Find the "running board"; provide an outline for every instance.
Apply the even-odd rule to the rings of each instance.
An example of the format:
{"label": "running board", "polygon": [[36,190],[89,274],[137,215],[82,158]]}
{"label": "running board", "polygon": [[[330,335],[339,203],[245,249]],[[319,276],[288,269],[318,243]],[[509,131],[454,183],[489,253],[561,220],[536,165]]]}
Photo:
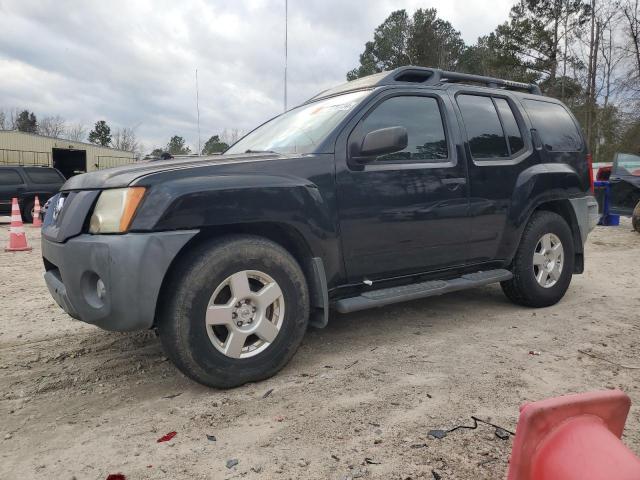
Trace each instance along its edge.
{"label": "running board", "polygon": [[411,300],[439,295],[451,292],[509,280],[514,276],[506,268],[486,271],[480,271],[449,280],[436,280],[402,286],[364,292],[359,296],[341,299],[334,303],[334,308],[341,313],[348,313],[375,307],[379,307]]}

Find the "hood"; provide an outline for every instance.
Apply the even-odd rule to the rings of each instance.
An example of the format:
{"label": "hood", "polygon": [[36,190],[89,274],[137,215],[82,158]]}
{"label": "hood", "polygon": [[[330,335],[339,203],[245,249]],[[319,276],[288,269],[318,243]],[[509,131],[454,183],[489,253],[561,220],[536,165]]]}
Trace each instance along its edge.
{"label": "hood", "polygon": [[257,153],[253,154],[241,154],[206,156],[193,158],[147,161],[143,161],[123,166],[100,170],[75,176],[68,179],[61,189],[62,191],[75,190],[83,190],[126,187],[139,178],[149,175],[169,171],[203,167],[217,165],[225,165],[239,163],[257,162],[281,159],[285,156],[273,153]]}

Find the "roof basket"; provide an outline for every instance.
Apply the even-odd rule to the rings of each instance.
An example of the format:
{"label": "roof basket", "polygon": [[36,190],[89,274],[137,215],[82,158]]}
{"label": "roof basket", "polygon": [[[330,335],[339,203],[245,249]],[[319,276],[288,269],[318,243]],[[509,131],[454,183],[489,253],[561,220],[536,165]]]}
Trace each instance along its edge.
{"label": "roof basket", "polygon": [[538,85],[484,76],[422,67],[408,66],[398,68],[392,71],[386,76],[378,82],[378,85],[387,85],[400,82],[405,83],[419,83],[423,85],[435,85],[441,83],[467,83],[480,84],[492,88],[501,88],[511,90],[521,90],[532,94],[543,95]]}

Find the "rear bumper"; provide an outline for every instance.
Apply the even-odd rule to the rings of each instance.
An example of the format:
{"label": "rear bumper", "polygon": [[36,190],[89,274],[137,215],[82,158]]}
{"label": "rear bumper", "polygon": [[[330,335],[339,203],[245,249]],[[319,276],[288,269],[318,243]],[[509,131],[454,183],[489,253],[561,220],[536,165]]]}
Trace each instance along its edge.
{"label": "rear bumper", "polygon": [[114,235],[80,235],[61,244],[42,237],[42,252],[47,271],[44,276],[49,291],[58,304],[72,317],[108,330],[127,331],[151,328],[153,324],[158,296],[165,275],[172,261],[184,245],[197,234],[197,230],[185,231]]}
{"label": "rear bumper", "polygon": [[582,245],[586,242],[588,235],[595,227],[598,223],[600,216],[598,203],[595,197],[591,196],[586,196],[580,198],[570,199],[578,224],[580,231]]}

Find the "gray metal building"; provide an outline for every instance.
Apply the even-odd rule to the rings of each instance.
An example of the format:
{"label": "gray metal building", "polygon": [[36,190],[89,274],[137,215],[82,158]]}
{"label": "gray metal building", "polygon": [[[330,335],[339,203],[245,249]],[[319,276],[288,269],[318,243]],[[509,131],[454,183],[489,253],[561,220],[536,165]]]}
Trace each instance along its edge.
{"label": "gray metal building", "polygon": [[0,130],[0,165],[35,165],[52,166],[56,168],[67,178],[76,174],[135,162],[134,153],[100,146],[94,144],[49,137],[13,130]]}

